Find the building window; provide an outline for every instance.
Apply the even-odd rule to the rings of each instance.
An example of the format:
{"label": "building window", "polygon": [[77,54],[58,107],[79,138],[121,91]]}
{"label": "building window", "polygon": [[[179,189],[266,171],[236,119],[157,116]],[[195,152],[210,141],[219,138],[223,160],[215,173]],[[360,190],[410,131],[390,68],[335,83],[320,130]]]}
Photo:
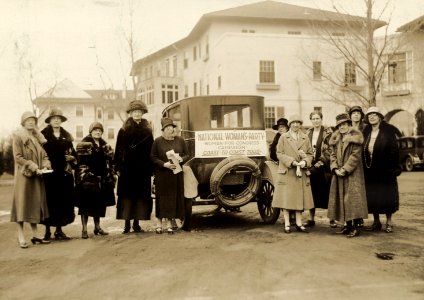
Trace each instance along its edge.
{"label": "building window", "polygon": [[187,69],[188,67],[188,60],[186,52],[184,52],[184,56],[182,57],[184,57],[183,61],[183,65],[184,69]]}
{"label": "building window", "polygon": [[264,109],[265,119],[265,127],[268,128],[272,128],[272,127],[275,123],[275,107],[266,107],[265,105]]}
{"label": "building window", "polygon": [[316,80],[320,80],[322,79],[321,66],[321,62],[319,61],[314,61],[313,64],[313,79]]}
{"label": "building window", "polygon": [[97,119],[100,120],[102,119],[102,109],[101,108],[97,108]]}
{"label": "building window", "polygon": [[202,56],[201,45],[201,43],[199,43],[198,48],[199,54],[199,58],[203,57]]}
{"label": "building window", "polygon": [[349,63],[345,63],[345,75],[344,82],[345,86],[350,85],[356,85],[356,68],[355,64],[348,62]]}
{"label": "building window", "polygon": [[407,81],[406,62],[406,53],[397,53],[399,54],[394,54],[389,56],[388,60],[388,80],[389,84],[401,83]]}
{"label": "building window", "polygon": [[[162,102],[163,104],[168,103],[172,103],[177,100],[178,100],[178,85],[162,85],[162,92],[161,90],[162,96]],[[153,97],[153,93],[152,91],[152,95]]]}
{"label": "building window", "polygon": [[170,63],[169,59],[166,59],[165,62],[165,76],[169,77],[170,75]]}
{"label": "building window", "polygon": [[184,88],[184,97],[188,97],[188,85],[185,85]]}
{"label": "building window", "polygon": [[207,57],[209,54],[209,38],[207,35],[206,40],[205,50]]}
{"label": "building window", "polygon": [[197,96],[197,84],[195,81],[193,84],[193,96]]}
{"label": "building window", "polygon": [[79,117],[83,117],[83,106],[79,105],[77,105],[76,108],[76,116]]}
{"label": "building window", "polygon": [[199,95],[202,96],[203,94],[203,82],[201,79],[199,82]]}
{"label": "building window", "polygon": [[313,110],[315,112],[323,113],[322,112],[322,107],[314,107]]}
{"label": "building window", "polygon": [[274,65],[274,61],[260,61],[260,83],[274,83],[275,81]]}
{"label": "building window", "polygon": [[108,110],[108,120],[113,120],[114,118],[114,111],[112,110]]}
{"label": "building window", "polygon": [[176,77],[178,76],[177,59],[177,56],[173,56],[173,76]]}
{"label": "building window", "polygon": [[291,35],[301,35],[301,31],[288,31],[288,34]]}
{"label": "building window", "polygon": [[107,137],[109,140],[113,140],[115,138],[114,129],[115,128],[108,128]]}
{"label": "building window", "polygon": [[209,95],[209,84],[207,84],[206,87],[206,95]]}
{"label": "building window", "polygon": [[197,48],[195,45],[193,48],[193,61],[196,61],[197,59]]}
{"label": "building window", "polygon": [[218,76],[218,89],[222,88],[221,87],[221,76]]}
{"label": "building window", "polygon": [[76,128],[76,138],[78,139],[82,139],[83,137],[83,126],[81,125],[77,125]]}

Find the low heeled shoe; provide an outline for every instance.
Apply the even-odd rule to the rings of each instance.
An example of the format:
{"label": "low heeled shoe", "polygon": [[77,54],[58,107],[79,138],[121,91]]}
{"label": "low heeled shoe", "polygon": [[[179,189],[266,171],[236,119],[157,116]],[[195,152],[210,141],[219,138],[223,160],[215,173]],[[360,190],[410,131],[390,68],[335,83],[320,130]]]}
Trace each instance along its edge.
{"label": "low heeled shoe", "polygon": [[109,235],[109,233],[105,231],[101,228],[95,228],[94,230],[94,234],[97,235]]}

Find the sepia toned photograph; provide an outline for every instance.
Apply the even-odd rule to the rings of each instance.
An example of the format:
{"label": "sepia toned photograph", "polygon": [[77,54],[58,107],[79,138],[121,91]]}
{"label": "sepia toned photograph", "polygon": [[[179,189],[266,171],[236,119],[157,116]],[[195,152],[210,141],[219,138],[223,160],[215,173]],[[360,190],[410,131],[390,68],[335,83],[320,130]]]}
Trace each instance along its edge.
{"label": "sepia toned photograph", "polygon": [[137,0],[0,0],[0,299],[386,299],[424,299],[424,4],[422,0]]}

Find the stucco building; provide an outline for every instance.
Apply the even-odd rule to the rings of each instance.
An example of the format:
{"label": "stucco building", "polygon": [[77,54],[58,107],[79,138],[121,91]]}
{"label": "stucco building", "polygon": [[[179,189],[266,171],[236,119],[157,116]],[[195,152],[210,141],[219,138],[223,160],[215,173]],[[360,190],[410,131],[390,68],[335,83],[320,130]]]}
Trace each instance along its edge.
{"label": "stucco building", "polygon": [[[349,31],[358,30],[363,26],[362,18],[272,1],[264,1],[258,3],[232,8],[203,15],[191,31],[188,36],[158,51],[140,59],[133,65],[131,73],[137,77],[137,98],[143,100],[149,107],[148,119],[152,120],[154,129],[156,135],[160,133],[160,118],[162,110],[165,106],[182,98],[203,95],[260,95],[265,97],[265,113],[266,127],[270,128],[279,117],[289,117],[294,114],[300,114],[306,126],[310,125],[309,114],[314,110],[321,110],[324,116],[324,124],[334,125],[335,115],[346,110],[346,106],[355,102],[349,88],[334,88],[323,76],[323,72],[338,74],[343,86],[353,88],[360,91],[365,89],[365,83],[353,65],[348,63],[341,55],[336,56],[330,46],[322,37],[322,31],[318,33],[316,24],[334,39],[350,39]],[[384,22],[377,22],[377,27],[384,25]],[[334,103],[334,96],[341,101]]]}
{"label": "stucco building", "polygon": [[135,97],[133,91],[119,90],[84,90],[79,87],[69,79],[65,79],[57,84],[41,96],[35,99],[38,111],[39,119],[39,126],[41,129],[48,125],[43,122],[48,115],[51,107],[59,107],[68,120],[62,126],[73,135],[76,143],[88,134],[89,127],[92,122],[97,121],[102,122],[104,129],[103,138],[114,147],[116,143],[117,134],[127,116],[125,109],[128,103]]}

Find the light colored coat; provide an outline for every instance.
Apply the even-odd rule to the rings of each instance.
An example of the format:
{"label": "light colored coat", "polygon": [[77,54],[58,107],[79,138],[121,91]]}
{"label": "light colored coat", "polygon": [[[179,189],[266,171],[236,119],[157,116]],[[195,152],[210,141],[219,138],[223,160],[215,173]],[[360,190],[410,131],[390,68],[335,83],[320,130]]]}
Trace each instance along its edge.
{"label": "light colored coat", "polygon": [[329,144],[332,149],[330,157],[330,167],[334,174],[335,169],[344,168],[348,174],[343,177],[339,177],[333,174],[330,192],[328,210],[328,218],[342,222],[360,218],[367,218],[367,205],[362,160],[361,156],[362,152],[362,145],[364,140],[362,134],[358,129],[351,127],[344,137],[337,129],[330,139]]}
{"label": "light colored coat", "polygon": [[[282,134],[277,145],[277,155],[279,162],[278,172],[276,175],[276,182],[274,182],[274,187],[273,206],[290,210],[307,210],[314,207],[310,183],[310,178],[306,174],[306,169],[302,169],[302,177],[296,177],[296,167],[291,166],[294,161],[300,162],[303,159],[306,163],[306,167],[310,167],[312,162],[313,152],[308,136],[300,131],[299,132],[297,141],[291,136],[289,132]],[[300,149],[306,154],[306,158],[302,159],[299,153]]]}
{"label": "light colored coat", "polygon": [[42,134],[37,131],[31,137],[27,129],[21,128],[14,132],[13,139],[13,151],[15,166],[15,175],[14,173],[15,182],[13,200],[11,212],[11,222],[20,222],[39,223],[49,216],[48,212],[44,182],[43,177],[35,175],[28,177],[23,175],[24,169],[30,173],[35,173],[37,169],[41,169],[46,168],[51,169],[50,162],[46,153],[42,146],[46,141]]}

